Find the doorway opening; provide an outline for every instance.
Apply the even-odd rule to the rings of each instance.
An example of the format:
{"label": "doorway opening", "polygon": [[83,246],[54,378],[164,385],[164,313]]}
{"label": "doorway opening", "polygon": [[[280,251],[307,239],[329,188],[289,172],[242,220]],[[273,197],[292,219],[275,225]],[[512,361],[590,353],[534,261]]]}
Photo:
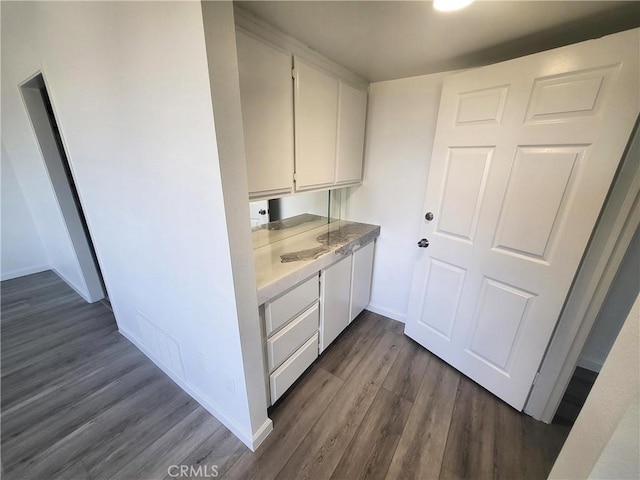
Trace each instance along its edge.
{"label": "doorway opening", "polygon": [[80,294],[90,303],[102,300],[110,307],[103,278],[75,182],[46,85],[42,73],[38,73],[20,86],[20,90],[53,188],[71,242],[76,255],[86,288],[86,295]]}
{"label": "doorway opening", "polygon": [[575,421],[586,400],[589,393],[630,311],[635,299],[640,292],[640,271],[638,267],[640,263],[640,227],[637,227],[634,234],[592,328],[585,344],[582,349],[575,369],[553,419],[553,423],[572,426]]}

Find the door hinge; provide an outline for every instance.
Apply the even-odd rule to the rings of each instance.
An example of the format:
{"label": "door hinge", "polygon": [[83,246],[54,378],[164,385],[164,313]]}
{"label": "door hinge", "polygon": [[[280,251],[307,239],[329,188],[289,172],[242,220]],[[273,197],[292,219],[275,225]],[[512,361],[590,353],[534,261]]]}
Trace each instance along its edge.
{"label": "door hinge", "polygon": [[296,68],[292,68],[292,78],[295,79],[297,78],[297,70]]}
{"label": "door hinge", "polygon": [[293,178],[294,184],[297,180],[297,174],[295,171],[293,174]]}
{"label": "door hinge", "polygon": [[532,383],[532,387],[536,385],[538,380],[540,376],[540,372],[538,371],[535,376]]}

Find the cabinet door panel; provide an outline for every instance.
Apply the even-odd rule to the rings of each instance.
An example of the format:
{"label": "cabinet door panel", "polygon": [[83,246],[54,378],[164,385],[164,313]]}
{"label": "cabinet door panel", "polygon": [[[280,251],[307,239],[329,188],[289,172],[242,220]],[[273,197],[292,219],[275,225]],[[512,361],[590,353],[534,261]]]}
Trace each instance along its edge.
{"label": "cabinet door panel", "polygon": [[370,299],[371,283],[373,266],[374,246],[374,242],[372,242],[353,253],[352,276],[350,322],[364,310],[368,306]]}
{"label": "cabinet door panel", "polygon": [[321,325],[320,352],[324,351],[329,345],[349,324],[350,306],[351,272],[351,254],[343,259],[322,271],[321,296]]}
{"label": "cabinet door panel", "polygon": [[314,67],[295,57],[296,78],[295,99],[295,148],[296,190],[303,190],[326,186],[334,183],[335,177],[336,144],[337,134],[338,92],[339,81],[334,77]]}
{"label": "cabinet door panel", "polygon": [[277,49],[241,31],[236,31],[245,150],[250,198],[266,197],[272,195],[291,193],[293,189],[294,142],[293,125],[293,83],[291,75],[291,55]]}
{"label": "cabinet door panel", "polygon": [[341,81],[339,95],[339,117],[336,174],[336,183],[353,183],[360,182],[362,178],[365,128],[367,100],[367,92],[353,87]]}

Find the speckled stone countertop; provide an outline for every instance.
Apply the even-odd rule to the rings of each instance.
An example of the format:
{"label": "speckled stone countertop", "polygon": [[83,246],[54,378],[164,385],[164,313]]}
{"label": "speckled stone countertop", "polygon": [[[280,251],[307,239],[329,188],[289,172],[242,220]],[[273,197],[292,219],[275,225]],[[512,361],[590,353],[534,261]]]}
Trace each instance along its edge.
{"label": "speckled stone countertop", "polygon": [[380,233],[379,226],[341,220],[328,221],[327,217],[306,214],[258,227],[253,229],[254,259],[258,304],[262,304],[332,264],[342,256],[347,255],[378,237]]}

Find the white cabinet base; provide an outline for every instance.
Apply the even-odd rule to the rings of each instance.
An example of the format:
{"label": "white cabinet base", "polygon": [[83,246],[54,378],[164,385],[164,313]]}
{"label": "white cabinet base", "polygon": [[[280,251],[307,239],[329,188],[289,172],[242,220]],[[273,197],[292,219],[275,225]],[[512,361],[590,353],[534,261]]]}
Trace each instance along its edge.
{"label": "white cabinet base", "polygon": [[269,385],[271,405],[277,401],[284,393],[311,364],[340,334],[349,324],[369,304],[375,242],[374,241],[346,256],[337,255],[338,261],[320,271],[320,290],[318,303],[318,274],[297,285],[273,300],[267,301],[262,309],[265,329],[265,359],[269,369],[265,373]]}

